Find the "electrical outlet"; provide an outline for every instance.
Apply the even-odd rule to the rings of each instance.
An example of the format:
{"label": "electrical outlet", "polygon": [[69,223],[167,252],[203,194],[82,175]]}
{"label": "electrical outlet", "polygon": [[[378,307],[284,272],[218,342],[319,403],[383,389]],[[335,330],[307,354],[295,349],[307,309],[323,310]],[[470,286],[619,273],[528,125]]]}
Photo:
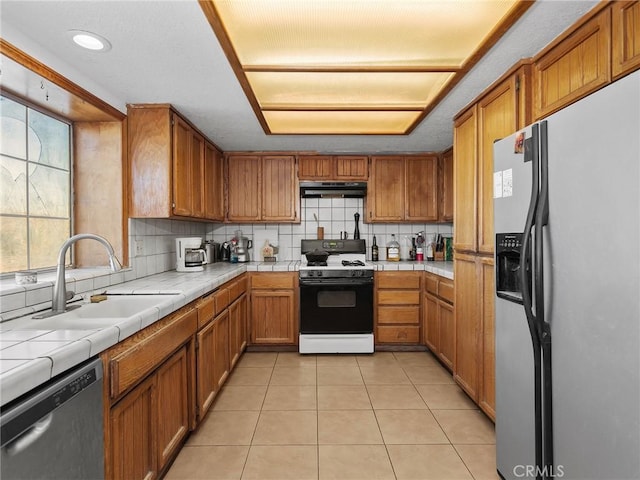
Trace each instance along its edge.
{"label": "electrical outlet", "polygon": [[135,256],[140,256],[144,255],[144,244],[143,240],[135,240]]}

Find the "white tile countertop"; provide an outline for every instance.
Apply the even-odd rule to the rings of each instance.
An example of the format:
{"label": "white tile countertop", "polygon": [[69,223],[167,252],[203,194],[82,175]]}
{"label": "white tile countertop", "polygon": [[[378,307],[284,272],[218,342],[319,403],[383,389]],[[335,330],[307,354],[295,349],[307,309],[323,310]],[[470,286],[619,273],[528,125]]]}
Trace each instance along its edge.
{"label": "white tile countertop", "polygon": [[[218,263],[206,266],[204,271],[184,273],[170,271],[106,287],[92,292],[113,295],[156,295],[157,301],[129,318],[119,318],[105,327],[89,327],[85,330],[75,329],[39,328],[38,323],[46,320],[32,319],[34,313],[0,323],[0,405],[4,405],[66,370],[75,366],[105,350],[185,305],[193,301],[246,271],[298,271],[300,261],[289,262],[265,263],[252,262],[245,264]],[[376,262],[376,270],[410,270],[427,271],[449,278],[453,278],[452,262]],[[48,325],[55,321],[56,317],[49,317],[46,321]]]}

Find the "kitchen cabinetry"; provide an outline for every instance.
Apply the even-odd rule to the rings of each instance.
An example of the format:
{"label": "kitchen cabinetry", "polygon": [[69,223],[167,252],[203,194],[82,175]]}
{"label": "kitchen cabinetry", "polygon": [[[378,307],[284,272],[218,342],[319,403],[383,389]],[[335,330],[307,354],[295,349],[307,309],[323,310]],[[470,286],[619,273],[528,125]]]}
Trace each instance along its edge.
{"label": "kitchen cabinetry", "polygon": [[204,214],[205,218],[215,221],[223,221],[225,216],[224,207],[224,160],[222,155],[214,146],[205,141],[204,150]]}
{"label": "kitchen cabinetry", "polygon": [[452,371],[455,352],[455,323],[453,303],[454,297],[454,290],[453,281],[425,272],[424,277],[423,324],[423,342],[443,363],[448,368]]}
{"label": "kitchen cabinetry", "polygon": [[421,273],[411,271],[383,272],[375,273],[376,325],[376,331],[375,338],[376,344],[390,343],[395,344],[416,344],[420,342],[420,317]]}
{"label": "kitchen cabinetry", "polygon": [[422,155],[420,156],[375,156],[371,158],[371,169],[366,202],[368,211],[366,218],[367,222],[429,222],[438,220],[438,155]]}
{"label": "kitchen cabinetry", "polygon": [[229,310],[229,354],[230,368],[233,368],[239,359],[247,344],[247,324],[248,298],[246,293],[247,289],[247,277],[243,275],[241,279],[235,281],[230,285],[229,290],[230,303]]}
{"label": "kitchen cabinetry", "polygon": [[[186,217],[207,220],[220,220],[219,212],[224,206],[220,203],[222,196],[222,186],[220,182],[209,183],[208,173],[206,161],[207,152],[218,152],[215,147],[183,117],[178,114],[170,105],[128,105],[128,143],[130,174],[129,192],[130,204],[130,216],[136,218],[159,218]],[[219,188],[218,192],[214,192],[213,188]]]}
{"label": "kitchen cabinetry", "polygon": [[538,120],[583,97],[611,81],[611,10],[607,8],[577,28],[570,31],[535,57],[534,80],[535,100],[534,114]]}
{"label": "kitchen cabinetry", "polygon": [[479,397],[480,366],[481,356],[480,343],[482,323],[479,298],[482,290],[478,280],[477,256],[472,255],[456,254],[454,265],[455,291],[455,336],[454,379],[477,404]]}
{"label": "kitchen cabinetry", "polygon": [[454,181],[453,146],[442,153],[438,166],[439,193],[438,210],[438,222],[452,222],[454,219],[454,187]]}
{"label": "kitchen cabinetry", "polygon": [[295,157],[290,155],[230,155],[227,159],[228,205],[227,219],[231,222],[292,222],[299,221],[299,189],[297,181]]}
{"label": "kitchen cabinetry", "polygon": [[269,273],[257,272],[251,274],[250,279],[251,288],[250,292],[250,344],[281,344],[288,345],[297,344],[298,340],[297,278],[294,272],[277,272]]}
{"label": "kitchen cabinetry", "polygon": [[616,79],[624,75],[640,68],[640,2],[636,1],[617,1],[612,3],[611,7],[612,21],[612,76]]}
{"label": "kitchen cabinetry", "polygon": [[495,421],[495,325],[494,310],[495,306],[494,297],[495,283],[494,262],[493,258],[482,258],[479,260],[482,282],[481,286],[480,305],[482,328],[482,342],[481,346],[482,352],[481,365],[482,369],[479,396],[479,406],[489,417]]}
{"label": "kitchen cabinetry", "polygon": [[303,155],[298,157],[299,166],[298,171],[298,179],[303,180],[328,181],[367,181],[368,177],[368,156],[339,156],[317,155]]}
{"label": "kitchen cabinetry", "polygon": [[192,337],[197,325],[197,312],[194,308],[186,307],[181,310],[154,324],[101,354],[105,372],[106,399],[105,452],[106,477],[128,479],[157,477],[177,453],[190,428],[193,411],[192,344]]}

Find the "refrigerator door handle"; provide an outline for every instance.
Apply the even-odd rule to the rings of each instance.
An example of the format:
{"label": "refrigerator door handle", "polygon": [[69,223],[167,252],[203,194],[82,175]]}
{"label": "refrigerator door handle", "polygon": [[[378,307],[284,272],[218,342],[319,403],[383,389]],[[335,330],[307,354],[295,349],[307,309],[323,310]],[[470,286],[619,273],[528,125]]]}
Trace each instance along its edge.
{"label": "refrigerator door handle", "polygon": [[535,252],[535,290],[536,318],[542,352],[542,369],[543,451],[545,479],[549,478],[553,471],[554,466],[553,451],[552,393],[551,346],[551,331],[549,323],[545,319],[544,286],[544,254],[543,243],[544,229],[548,224],[548,214],[549,210],[548,201],[548,125],[546,120],[540,123],[540,182],[539,205],[536,213]]}
{"label": "refrigerator door handle", "polygon": [[531,273],[528,267],[531,263],[527,253],[534,250],[530,248],[532,232],[538,207],[539,185],[539,127],[536,123],[532,128],[532,137],[525,140],[525,162],[532,161],[532,181],[530,202],[523,236],[520,259],[520,272],[523,303],[532,343],[534,358],[534,399],[536,480],[542,480],[543,452],[542,398],[541,382],[542,378],[540,340],[536,316],[532,310],[531,287]]}

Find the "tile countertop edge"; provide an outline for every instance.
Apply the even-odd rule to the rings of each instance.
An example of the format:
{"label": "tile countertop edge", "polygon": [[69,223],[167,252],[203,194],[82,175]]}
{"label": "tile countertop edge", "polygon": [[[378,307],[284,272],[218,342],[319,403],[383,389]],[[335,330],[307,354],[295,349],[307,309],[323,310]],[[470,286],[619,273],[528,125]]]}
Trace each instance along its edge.
{"label": "tile countertop edge", "polygon": [[376,271],[426,271],[443,277],[452,280],[454,279],[453,266],[453,261],[417,262],[397,262],[381,261],[379,262],[375,262]]}

